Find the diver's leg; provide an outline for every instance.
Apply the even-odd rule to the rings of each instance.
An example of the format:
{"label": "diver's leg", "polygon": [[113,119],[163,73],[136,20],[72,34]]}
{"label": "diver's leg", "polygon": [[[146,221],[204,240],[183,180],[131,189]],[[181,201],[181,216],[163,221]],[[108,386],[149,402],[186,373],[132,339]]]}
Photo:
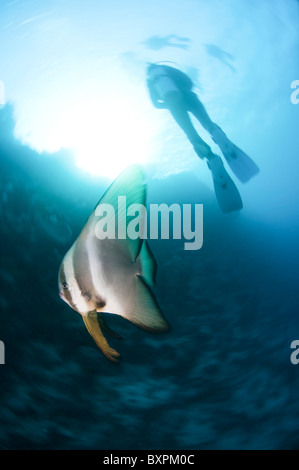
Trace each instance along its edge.
{"label": "diver's leg", "polygon": [[186,104],[187,108],[197,119],[200,123],[209,133],[214,142],[216,143],[224,154],[228,153],[233,145],[221,128],[217,124],[212,121],[205,108],[195,93],[191,92],[186,97]]}
{"label": "diver's leg", "polygon": [[[202,159],[207,158],[207,164],[211,172],[212,176],[215,193],[218,203],[223,212],[229,212],[242,209],[242,201],[239,193],[235,185],[224,168],[223,162],[219,156],[214,154],[209,146],[201,139],[193,125],[188,113],[187,103],[180,103],[174,106],[167,106],[176,121],[185,133],[192,144],[197,155]],[[203,113],[204,108],[201,108],[200,118],[203,120],[203,116],[209,119],[208,115]],[[205,125],[210,128],[208,119],[205,120]]]}
{"label": "diver's leg", "polygon": [[186,98],[186,105],[188,110],[194,115],[204,128],[208,131],[215,143],[219,146],[221,150],[226,149],[232,145],[231,141],[227,137],[223,130],[216,123],[212,121],[207,112],[204,106],[199,99],[195,93],[191,92]]}
{"label": "diver's leg", "polygon": [[206,110],[204,106],[199,99],[195,93],[191,92],[186,98],[186,102],[188,110],[189,111],[193,114],[203,127],[212,135],[216,125],[211,119]]}
{"label": "diver's leg", "polygon": [[218,146],[231,169],[240,180],[244,183],[259,172],[259,169],[253,160],[237,146],[231,142],[222,129],[215,123],[211,120],[203,105],[198,98],[197,95],[191,92],[186,98],[186,104],[187,108],[199,121],[202,125],[210,134],[213,140]]}
{"label": "diver's leg", "polygon": [[169,110],[177,123],[182,129],[193,146],[196,153],[201,159],[205,158],[210,159],[213,155],[211,148],[203,140],[198,134],[192,123],[185,106],[181,103],[175,105],[169,106]]}

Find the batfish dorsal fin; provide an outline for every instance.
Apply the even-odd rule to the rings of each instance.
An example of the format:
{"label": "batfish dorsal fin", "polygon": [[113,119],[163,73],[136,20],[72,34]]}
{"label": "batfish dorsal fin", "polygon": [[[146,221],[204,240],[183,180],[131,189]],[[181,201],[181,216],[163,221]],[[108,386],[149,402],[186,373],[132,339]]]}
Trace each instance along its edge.
{"label": "batfish dorsal fin", "polygon": [[[140,166],[136,165],[131,165],[124,170],[114,181],[103,195],[89,218],[85,227],[88,232],[91,233],[91,224],[95,224],[99,221],[100,205],[108,204],[113,207],[114,211],[105,215],[105,223],[114,225],[115,229],[115,238],[124,245],[126,251],[128,251],[132,261],[136,261],[142,246],[143,239],[139,237],[135,239],[126,237],[128,225],[135,215],[127,216],[127,208],[133,204],[139,204],[145,207],[146,201],[146,187],[144,174]],[[141,214],[139,221],[141,225],[139,231],[143,233],[146,221],[144,216]],[[125,195],[125,200],[122,198],[119,208],[119,199],[120,198]]]}

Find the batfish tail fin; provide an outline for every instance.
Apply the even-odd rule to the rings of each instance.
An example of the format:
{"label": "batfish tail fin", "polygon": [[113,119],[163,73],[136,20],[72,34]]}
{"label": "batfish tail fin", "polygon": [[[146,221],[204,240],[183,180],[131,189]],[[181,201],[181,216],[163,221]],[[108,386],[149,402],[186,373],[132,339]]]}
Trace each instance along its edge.
{"label": "batfish tail fin", "polygon": [[86,327],[88,331],[93,338],[95,342],[100,349],[103,353],[110,361],[114,362],[118,362],[120,356],[118,352],[109,346],[108,342],[103,335],[98,321],[98,316],[96,312],[91,312],[86,316],[82,316]]}
{"label": "batfish tail fin", "polygon": [[163,333],[169,331],[170,327],[163,315],[163,314],[150,288],[141,276],[137,275],[135,282],[136,292],[135,301],[132,309],[124,314],[122,316],[137,326],[153,333]]}

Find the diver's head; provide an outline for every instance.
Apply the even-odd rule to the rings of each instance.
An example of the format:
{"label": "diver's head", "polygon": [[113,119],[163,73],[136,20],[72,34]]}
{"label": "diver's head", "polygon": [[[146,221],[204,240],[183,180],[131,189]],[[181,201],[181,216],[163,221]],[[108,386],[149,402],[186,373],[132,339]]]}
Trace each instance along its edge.
{"label": "diver's head", "polygon": [[[169,68],[170,67],[174,65],[174,66],[178,66],[179,65],[175,62],[171,61],[164,60],[166,61],[160,61],[155,63],[149,62],[147,62],[147,72],[150,73],[156,69],[159,68],[164,68],[165,66]],[[164,64],[171,64],[171,66],[167,65]]]}
{"label": "diver's head", "polygon": [[154,76],[156,72],[157,74],[158,72],[161,67],[162,66],[156,63],[148,63],[147,70],[147,76],[150,77],[151,77],[152,73]]}
{"label": "diver's head", "polygon": [[149,72],[155,68],[158,67],[158,64],[149,62],[147,64],[147,71]]}

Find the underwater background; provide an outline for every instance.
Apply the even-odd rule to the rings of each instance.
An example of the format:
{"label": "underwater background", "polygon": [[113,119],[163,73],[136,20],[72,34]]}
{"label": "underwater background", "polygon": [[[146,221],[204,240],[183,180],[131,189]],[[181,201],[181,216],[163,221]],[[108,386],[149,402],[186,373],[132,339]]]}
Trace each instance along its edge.
{"label": "underwater background", "polygon": [[[3,0],[0,5],[0,186],[0,256],[0,340],[5,344],[5,364],[0,364],[0,449],[299,449],[299,366],[290,361],[292,341],[299,340],[298,242],[299,236],[298,184],[299,108],[290,85],[299,78],[299,2],[294,0],[233,0],[137,1]],[[141,163],[148,177],[148,203],[203,203],[203,247],[197,251],[184,251],[184,240],[150,240],[150,245],[159,264],[155,294],[172,329],[169,333],[155,336],[137,328],[117,315],[106,320],[123,338],[109,341],[121,354],[121,364],[113,365],[103,356],[86,329],[80,316],[58,298],[57,275],[63,257],[78,235],[90,213],[113,179],[130,163]],[[239,213],[222,214],[216,202],[210,173],[167,111],[153,109],[145,83],[147,62],[168,61],[188,74],[195,83],[195,90],[215,122],[259,165],[260,173],[246,185],[236,182],[245,206]],[[198,131],[217,153],[217,148],[199,125]]]}

